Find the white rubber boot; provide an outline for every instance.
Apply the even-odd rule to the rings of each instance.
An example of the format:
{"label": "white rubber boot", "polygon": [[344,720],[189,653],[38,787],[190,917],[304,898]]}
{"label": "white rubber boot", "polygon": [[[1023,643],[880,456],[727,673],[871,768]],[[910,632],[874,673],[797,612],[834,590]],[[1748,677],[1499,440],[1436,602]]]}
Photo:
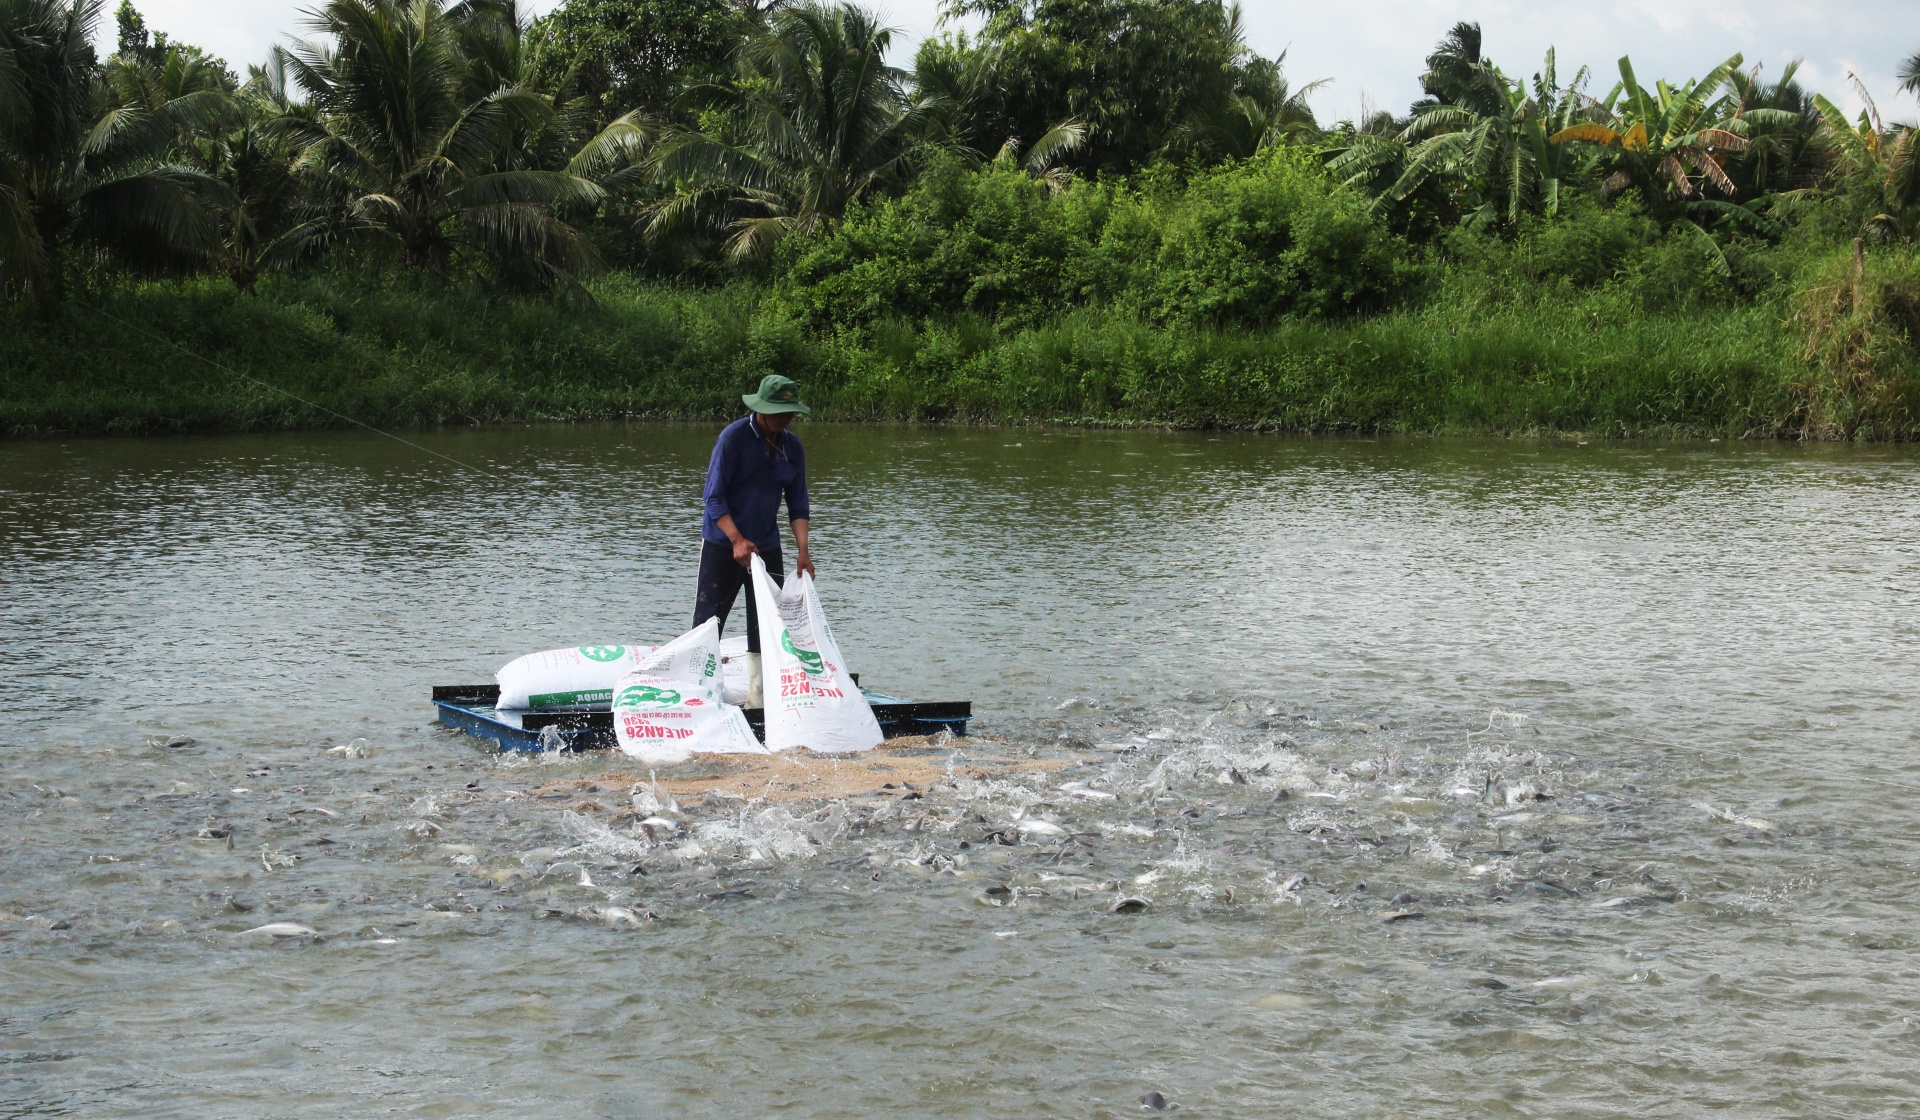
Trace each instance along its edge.
{"label": "white rubber boot", "polygon": [[746,703],[744,707],[758,709],[764,707],[763,695],[762,659],[760,653],[748,652],[746,656],[748,668],[748,681]]}

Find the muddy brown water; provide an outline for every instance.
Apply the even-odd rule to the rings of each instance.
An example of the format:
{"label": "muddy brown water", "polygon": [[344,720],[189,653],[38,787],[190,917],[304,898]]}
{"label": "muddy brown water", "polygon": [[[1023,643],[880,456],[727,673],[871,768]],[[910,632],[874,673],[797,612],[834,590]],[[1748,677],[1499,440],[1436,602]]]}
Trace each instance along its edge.
{"label": "muddy brown water", "polygon": [[[982,741],[943,743],[932,788],[776,804],[719,793],[681,801],[617,758],[503,758],[430,724],[429,685],[479,681],[520,652],[586,642],[666,639],[689,622],[705,426],[560,427],[409,435],[477,472],[366,433],[0,444],[0,681],[12,703],[0,735],[0,1116],[1139,1116],[1150,1092],[1186,1116],[1905,1116],[1920,1111],[1920,939],[1915,827],[1920,461],[1912,450],[853,427],[803,427],[812,463],[821,590],[853,668],[890,693],[975,700]],[[284,921],[316,937],[244,932]]]}

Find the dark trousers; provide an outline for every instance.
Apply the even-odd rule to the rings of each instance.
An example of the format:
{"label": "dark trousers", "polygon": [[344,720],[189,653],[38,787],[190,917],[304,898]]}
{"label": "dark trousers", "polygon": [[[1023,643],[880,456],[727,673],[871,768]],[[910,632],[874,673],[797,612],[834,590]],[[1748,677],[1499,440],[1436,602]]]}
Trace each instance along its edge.
{"label": "dark trousers", "polygon": [[[735,561],[730,545],[719,545],[703,540],[699,569],[695,612],[693,624],[696,628],[710,618],[718,618],[722,631],[735,600],[749,580],[749,569]],[[746,596],[746,630],[749,652],[760,652],[757,611],[751,591]],[[761,556],[776,587],[784,584],[783,565],[780,553],[762,551]]]}

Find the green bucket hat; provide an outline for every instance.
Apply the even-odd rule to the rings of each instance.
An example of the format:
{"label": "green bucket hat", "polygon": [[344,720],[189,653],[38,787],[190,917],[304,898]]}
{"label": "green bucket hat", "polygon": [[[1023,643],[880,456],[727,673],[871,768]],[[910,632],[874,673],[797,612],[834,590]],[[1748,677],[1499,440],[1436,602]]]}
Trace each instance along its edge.
{"label": "green bucket hat", "polygon": [[763,379],[756,393],[744,394],[742,398],[745,404],[755,412],[765,414],[788,413],[810,414],[811,409],[800,401],[797,384],[789,378],[776,374],[770,374]]}

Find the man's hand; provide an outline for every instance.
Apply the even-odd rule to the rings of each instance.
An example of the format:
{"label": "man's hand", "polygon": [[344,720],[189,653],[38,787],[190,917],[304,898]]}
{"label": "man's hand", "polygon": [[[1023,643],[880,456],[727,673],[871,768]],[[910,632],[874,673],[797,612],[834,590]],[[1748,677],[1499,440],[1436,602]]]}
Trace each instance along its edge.
{"label": "man's hand", "polygon": [[737,563],[744,567],[751,567],[751,557],[758,553],[758,548],[752,541],[742,536],[734,540],[732,544],[732,554]]}
{"label": "man's hand", "polygon": [[797,554],[796,575],[803,573],[817,580],[809,551],[810,524],[808,518],[793,518],[791,524],[795,539]]}

